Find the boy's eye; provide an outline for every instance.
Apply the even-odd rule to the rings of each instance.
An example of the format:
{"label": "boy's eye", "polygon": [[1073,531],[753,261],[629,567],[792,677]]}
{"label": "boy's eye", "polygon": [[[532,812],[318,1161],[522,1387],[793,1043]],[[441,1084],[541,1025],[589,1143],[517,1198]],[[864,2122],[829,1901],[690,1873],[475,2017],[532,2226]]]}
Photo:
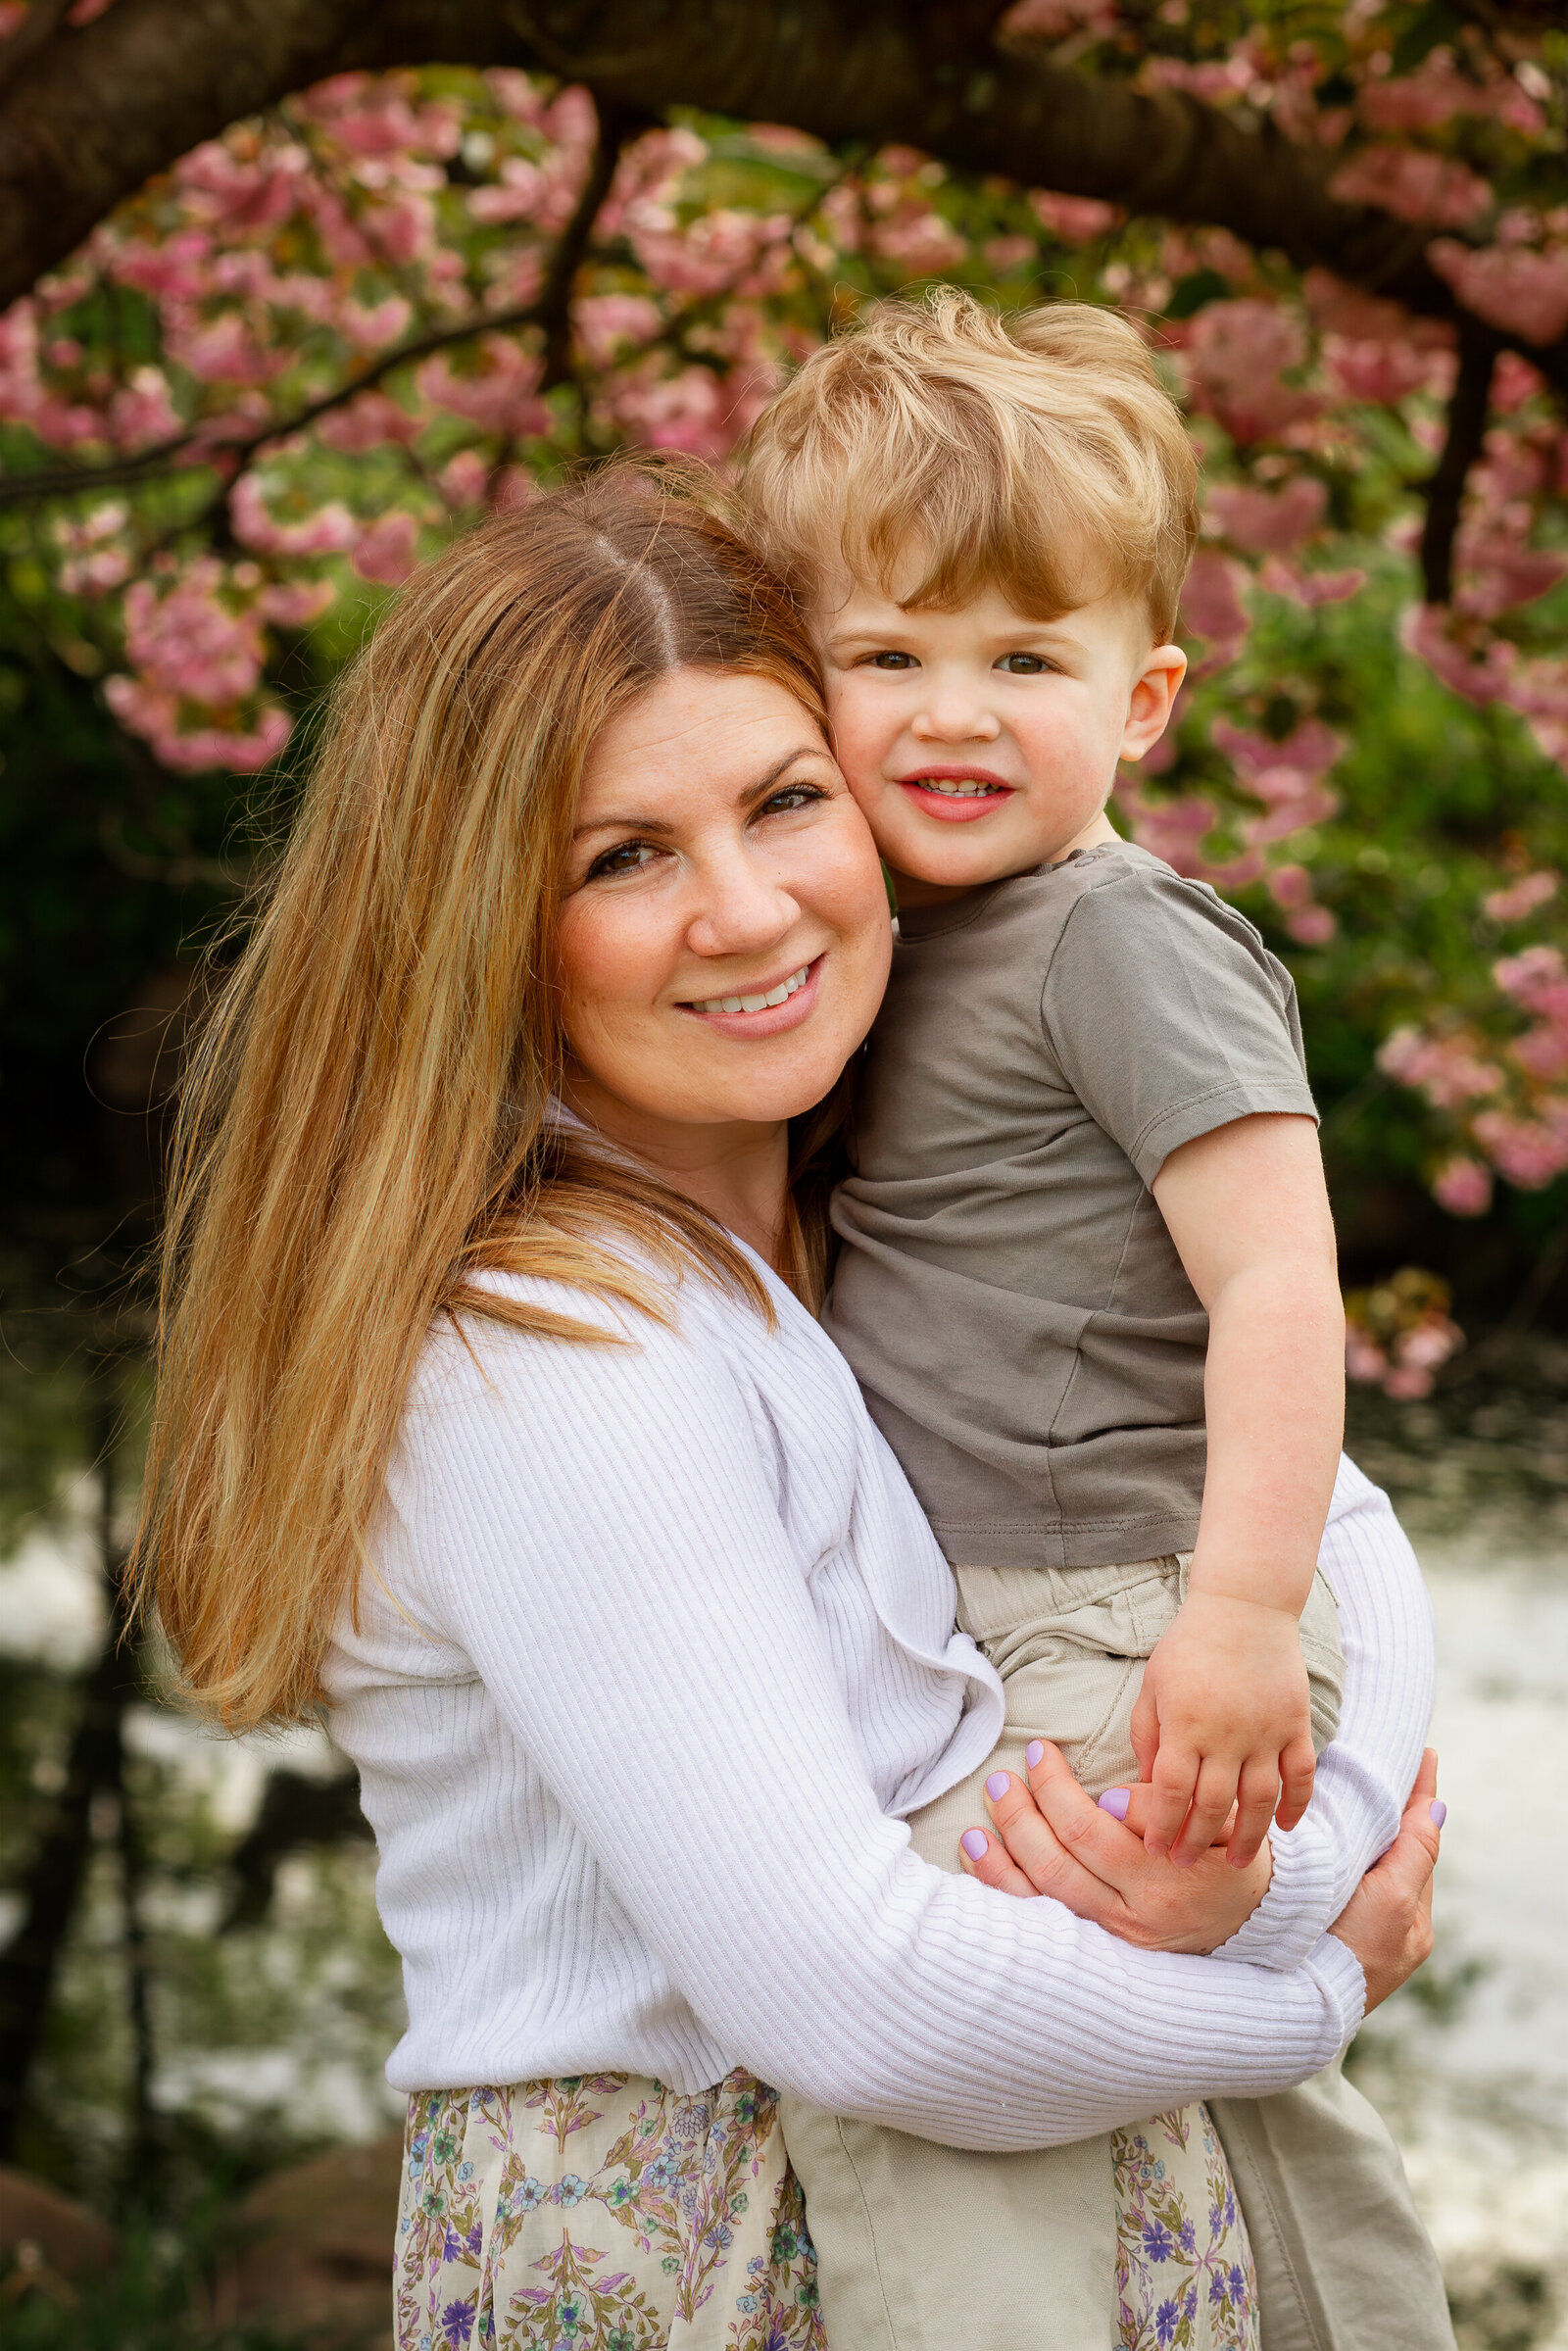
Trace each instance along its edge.
{"label": "boy's eye", "polygon": [[1018,652],[1002,657],[994,666],[1010,674],[1030,675],[1043,673],[1051,667],[1044,658],[1034,654]]}
{"label": "boy's eye", "polygon": [[638,870],[651,863],[661,854],[652,844],[628,840],[603,853],[592,861],[584,879],[589,882]]}
{"label": "boy's eye", "polygon": [[867,664],[887,671],[901,671],[912,669],[918,665],[915,657],[906,652],[887,650],[871,655]]}

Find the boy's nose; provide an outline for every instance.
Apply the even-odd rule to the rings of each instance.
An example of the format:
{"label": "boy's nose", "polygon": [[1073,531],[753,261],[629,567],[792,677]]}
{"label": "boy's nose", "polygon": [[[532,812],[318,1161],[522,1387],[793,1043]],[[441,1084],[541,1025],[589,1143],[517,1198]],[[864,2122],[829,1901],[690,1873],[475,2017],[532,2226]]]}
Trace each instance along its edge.
{"label": "boy's nose", "polygon": [[943,698],[931,700],[910,721],[910,731],[917,740],[951,745],[963,743],[996,741],[1002,731],[999,719],[994,713],[968,700]]}

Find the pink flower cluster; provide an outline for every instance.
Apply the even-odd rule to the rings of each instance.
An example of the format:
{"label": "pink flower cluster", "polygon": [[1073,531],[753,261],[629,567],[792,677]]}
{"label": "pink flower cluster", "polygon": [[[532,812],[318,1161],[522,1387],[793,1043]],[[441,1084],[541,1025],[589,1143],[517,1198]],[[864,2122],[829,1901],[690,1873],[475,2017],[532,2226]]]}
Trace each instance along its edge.
{"label": "pink flower cluster", "polygon": [[259,691],[266,655],[265,608],[258,597],[238,594],[216,558],[201,557],[161,586],[146,577],[134,581],[123,600],[126,652],[133,673],[108,678],[105,694],[120,722],[150,743],[165,765],[183,771],[223,765],[244,772],[261,767],[284,746],[292,725],[285,710]]}
{"label": "pink flower cluster", "polygon": [[[1473,1023],[1440,1021],[1425,1029],[1407,1025],[1394,1031],[1378,1053],[1384,1073],[1423,1094],[1430,1104],[1456,1119],[1466,1146],[1446,1159],[1433,1180],[1434,1197],[1453,1214],[1483,1213],[1491,1200],[1491,1169],[1521,1190],[1541,1189],[1568,1170],[1568,965],[1558,948],[1539,943],[1494,964],[1493,978],[1507,1007],[1526,1016],[1527,1025],[1504,1039],[1487,1039]],[[1519,919],[1554,896],[1558,876],[1535,874],[1483,902],[1497,919]]]}
{"label": "pink flower cluster", "polygon": [[1379,1386],[1395,1399],[1415,1400],[1431,1395],[1437,1371],[1464,1345],[1463,1334],[1449,1316],[1450,1295],[1447,1285],[1435,1275],[1418,1267],[1405,1267],[1373,1289],[1353,1291],[1347,1296],[1347,1373],[1352,1380]]}

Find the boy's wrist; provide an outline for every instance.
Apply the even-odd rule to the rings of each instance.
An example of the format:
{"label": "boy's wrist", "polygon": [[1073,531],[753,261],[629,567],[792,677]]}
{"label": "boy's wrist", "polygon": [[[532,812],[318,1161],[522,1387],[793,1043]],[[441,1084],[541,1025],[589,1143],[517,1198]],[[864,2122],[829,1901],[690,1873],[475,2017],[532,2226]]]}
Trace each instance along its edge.
{"label": "boy's wrist", "polygon": [[1285,1565],[1273,1557],[1261,1571],[1255,1560],[1244,1563],[1204,1557],[1196,1553],[1188,1582],[1188,1599],[1223,1601],[1269,1610],[1298,1622],[1310,1592],[1316,1570],[1316,1559]]}

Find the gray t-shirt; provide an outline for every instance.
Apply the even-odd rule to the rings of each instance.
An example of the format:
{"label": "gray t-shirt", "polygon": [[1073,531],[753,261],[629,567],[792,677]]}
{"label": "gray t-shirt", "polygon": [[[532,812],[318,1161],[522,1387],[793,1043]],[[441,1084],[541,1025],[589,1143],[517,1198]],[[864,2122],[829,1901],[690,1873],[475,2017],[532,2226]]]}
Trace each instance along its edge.
{"label": "gray t-shirt", "polygon": [[1249,1113],[1314,1113],[1292,980],[1250,924],[1213,893],[1139,848],[1116,842],[937,906],[906,912],[857,1107],[854,1176],[835,1193],[832,1218],[842,1243],[825,1318],[953,1561],[983,1565],[1102,1566],[1188,1549],[1196,1541],[1206,1454],[1202,1390],[1208,1324],[1149,1188],[1170,1151]]}

